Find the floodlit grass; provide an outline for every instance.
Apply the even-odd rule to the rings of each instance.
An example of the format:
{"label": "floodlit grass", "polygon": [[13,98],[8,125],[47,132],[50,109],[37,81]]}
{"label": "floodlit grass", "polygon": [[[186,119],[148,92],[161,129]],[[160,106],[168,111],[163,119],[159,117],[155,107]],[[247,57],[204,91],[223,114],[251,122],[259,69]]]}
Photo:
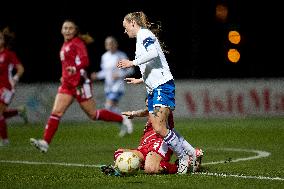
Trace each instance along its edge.
{"label": "floodlit grass", "polygon": [[[98,166],[102,164],[111,164],[113,160],[113,152],[118,148],[136,148],[143,130],[145,120],[136,121],[134,133],[123,138],[118,137],[119,128],[117,124],[104,122],[62,123],[59,128],[50,146],[48,153],[44,154],[40,153],[29,144],[29,137],[42,138],[44,124],[9,124],[9,133],[11,144],[7,147],[0,147],[0,188],[6,189],[13,188],[38,188],[101,188],[105,189],[126,188],[140,189],[145,188],[226,188],[284,188],[284,182],[284,119],[278,118],[248,118],[246,119],[216,119],[176,120],[176,129],[193,145],[204,149],[204,154],[202,172],[229,175],[225,177],[196,174],[180,175],[147,175],[140,171],[137,175],[122,177],[107,176],[101,173],[99,167],[80,167],[73,164]],[[265,151],[271,153],[268,157],[245,161],[233,162],[230,161],[258,155],[251,150]],[[240,149],[239,151],[225,150],[225,148]],[[243,175],[245,178],[229,176],[231,175]],[[30,164],[33,162],[40,162],[45,164]],[[278,176],[281,180],[272,180]],[[256,176],[250,179],[245,176]],[[51,163],[63,163],[57,165]]]}

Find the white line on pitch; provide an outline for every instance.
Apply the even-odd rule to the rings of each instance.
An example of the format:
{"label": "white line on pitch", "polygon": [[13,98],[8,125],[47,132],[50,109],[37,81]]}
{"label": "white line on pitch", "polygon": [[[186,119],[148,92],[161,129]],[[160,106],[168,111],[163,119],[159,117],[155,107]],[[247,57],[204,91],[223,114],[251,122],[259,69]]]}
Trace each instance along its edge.
{"label": "white line on pitch", "polygon": [[25,161],[21,161],[5,160],[0,160],[1,163],[11,163],[20,164],[37,165],[56,165],[63,166],[80,167],[93,167],[98,168],[102,166],[100,165],[96,165],[86,164],[70,163],[66,163],[50,162],[37,162]]}
{"label": "white line on pitch", "polygon": [[[21,161],[4,160],[0,160],[0,163],[10,163],[19,164],[38,165],[56,165],[63,166],[82,167],[89,167],[98,168],[102,166],[100,165],[83,164],[71,163],[65,163],[47,162],[39,162]],[[247,179],[251,179],[266,180],[275,180],[284,181],[284,178],[276,177],[255,176],[245,175],[226,174],[220,173],[201,172],[199,173],[194,173],[192,174],[199,175],[211,176],[222,177],[231,177]]]}
{"label": "white line on pitch", "polygon": [[[244,158],[239,158],[230,160],[230,162],[234,162],[245,161],[256,159],[263,158],[270,156],[270,153],[269,152],[256,150],[250,149],[243,149],[227,148],[221,148],[215,149],[214,147],[214,150],[227,151],[232,151],[249,152],[255,153],[257,154],[256,156],[252,156]],[[202,163],[202,165],[209,165],[225,163],[225,161],[214,161],[216,162],[212,162]]]}
{"label": "white line on pitch", "polygon": [[284,178],[276,177],[272,177],[258,176],[242,175],[231,174],[217,173],[203,172],[199,172],[201,173],[194,173],[192,174],[199,175],[211,176],[222,177],[232,177],[239,178],[250,179],[267,180],[275,180],[284,181]]}

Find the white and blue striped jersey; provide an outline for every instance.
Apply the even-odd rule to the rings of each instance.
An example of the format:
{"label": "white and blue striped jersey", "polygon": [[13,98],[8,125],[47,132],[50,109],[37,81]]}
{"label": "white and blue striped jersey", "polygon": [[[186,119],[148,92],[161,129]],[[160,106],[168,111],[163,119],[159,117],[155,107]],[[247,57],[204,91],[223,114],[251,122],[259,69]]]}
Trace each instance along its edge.
{"label": "white and blue striped jersey", "polygon": [[143,81],[146,84],[147,92],[151,93],[155,87],[156,89],[160,85],[165,83],[168,81],[173,79],[171,72],[164,54],[158,40],[152,32],[148,29],[141,28],[138,32],[136,38],[136,45],[135,60],[133,60],[133,64],[139,66]]}

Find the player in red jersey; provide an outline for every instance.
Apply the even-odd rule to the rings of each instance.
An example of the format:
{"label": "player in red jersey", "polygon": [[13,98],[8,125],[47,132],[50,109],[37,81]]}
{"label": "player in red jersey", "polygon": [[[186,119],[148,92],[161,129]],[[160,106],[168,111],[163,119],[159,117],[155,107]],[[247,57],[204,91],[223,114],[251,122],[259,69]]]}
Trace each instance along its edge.
{"label": "player in red jersey", "polygon": [[31,144],[37,148],[42,152],[47,152],[49,146],[57,130],[61,118],[72,103],[75,98],[83,111],[87,114],[90,119],[116,122],[125,127],[132,128],[132,124],[128,118],[119,114],[111,112],[105,109],[96,110],[96,103],[93,97],[92,90],[92,84],[87,76],[86,70],[89,65],[89,59],[87,51],[86,44],[92,42],[92,37],[88,35],[84,35],[80,34],[77,26],[74,21],[70,20],[63,21],[61,32],[64,38],[64,42],[60,51],[60,58],[62,65],[62,72],[61,83],[56,96],[52,111],[45,128],[43,139],[37,139],[31,138],[30,140]]}
{"label": "player in red jersey", "polygon": [[[9,145],[6,118],[10,116],[5,115],[5,112],[11,102],[15,92],[15,87],[20,78],[24,72],[24,68],[22,64],[19,60],[16,54],[10,48],[10,44],[15,37],[14,33],[10,31],[8,27],[7,27],[0,31],[0,86],[0,136],[2,140],[1,146]],[[16,73],[13,76],[13,70],[16,69]]]}
{"label": "player in red jersey", "polygon": [[[131,119],[135,117],[148,117],[147,123],[145,125],[143,134],[140,140],[139,146],[135,149],[119,149],[115,151],[114,156],[114,162],[119,156],[119,155],[126,151],[130,151],[135,153],[141,160],[142,164],[141,165],[141,169],[144,169],[144,172],[150,174],[162,173],[169,174],[173,174],[177,173],[178,167],[177,163],[172,163],[170,162],[173,152],[167,145],[163,140],[163,137],[156,133],[153,128],[149,116],[148,108],[135,111],[122,112],[122,114]],[[199,171],[201,164],[201,160],[203,156],[202,150],[198,148],[195,148],[196,152],[197,160],[196,159],[198,165],[195,171]],[[173,114],[171,110],[167,122],[167,129],[174,130],[174,125]],[[110,166],[103,166],[102,171],[107,174],[109,174],[109,171],[113,168]],[[148,105],[146,97],[146,106]],[[184,140],[185,144],[188,141]],[[116,173],[114,170],[112,173]]]}
{"label": "player in red jersey", "polygon": [[[139,146],[135,149],[119,149],[115,151],[114,156],[114,160],[116,160],[122,152],[127,151],[132,151],[142,160],[141,169],[144,169],[144,172],[149,174],[162,173],[172,174],[176,173],[178,168],[176,164],[170,162],[173,152],[167,145],[163,140],[163,138],[153,130],[152,124],[149,117],[145,126],[143,134],[140,140]],[[148,108],[143,110],[134,111],[128,112],[121,112],[130,118],[137,117],[144,117],[148,116],[148,111]],[[167,126],[171,129],[175,128],[174,127],[173,117],[172,112],[168,118]]]}

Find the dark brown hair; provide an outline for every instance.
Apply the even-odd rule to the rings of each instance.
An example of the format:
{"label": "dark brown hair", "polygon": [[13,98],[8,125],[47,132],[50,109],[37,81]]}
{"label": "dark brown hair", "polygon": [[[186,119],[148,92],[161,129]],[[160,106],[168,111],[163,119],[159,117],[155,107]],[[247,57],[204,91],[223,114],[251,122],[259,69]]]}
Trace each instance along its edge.
{"label": "dark brown hair", "polygon": [[0,33],[2,33],[4,37],[4,42],[5,48],[9,48],[9,49],[11,48],[15,38],[15,33],[11,31],[9,27],[8,26],[0,30]]}

